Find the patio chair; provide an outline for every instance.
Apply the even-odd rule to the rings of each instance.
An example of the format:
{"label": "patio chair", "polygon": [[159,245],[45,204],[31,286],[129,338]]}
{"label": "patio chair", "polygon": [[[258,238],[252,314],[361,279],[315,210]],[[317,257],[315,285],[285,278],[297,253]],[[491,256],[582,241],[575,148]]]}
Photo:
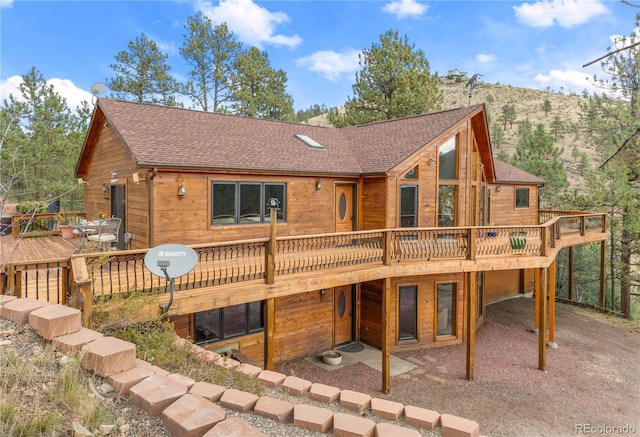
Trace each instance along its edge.
{"label": "patio chair", "polygon": [[86,238],[90,241],[97,243],[100,250],[105,251],[114,244],[118,243],[119,230],[121,223],[121,218],[110,218],[104,220],[104,224],[99,227],[98,233],[90,235]]}

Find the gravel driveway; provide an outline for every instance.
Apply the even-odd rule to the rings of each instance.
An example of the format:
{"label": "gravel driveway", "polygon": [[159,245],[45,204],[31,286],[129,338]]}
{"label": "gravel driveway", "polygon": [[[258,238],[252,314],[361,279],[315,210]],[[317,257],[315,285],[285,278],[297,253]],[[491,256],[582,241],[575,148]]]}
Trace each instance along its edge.
{"label": "gravel driveway", "polygon": [[521,297],[487,306],[487,321],[478,331],[476,339],[475,381],[465,381],[465,345],[397,353],[393,355],[418,365],[416,369],[391,379],[391,391],[387,396],[381,393],[381,373],[361,363],[329,372],[303,359],[276,366],[276,370],[318,382],[367,393],[374,396],[464,417],[478,422],[482,434],[493,437],[555,437],[585,435],[640,435],[640,327],[619,319],[572,306],[557,304],[555,340],[558,349],[547,348],[547,371],[537,370],[537,334],[531,333],[534,317],[534,299]]}

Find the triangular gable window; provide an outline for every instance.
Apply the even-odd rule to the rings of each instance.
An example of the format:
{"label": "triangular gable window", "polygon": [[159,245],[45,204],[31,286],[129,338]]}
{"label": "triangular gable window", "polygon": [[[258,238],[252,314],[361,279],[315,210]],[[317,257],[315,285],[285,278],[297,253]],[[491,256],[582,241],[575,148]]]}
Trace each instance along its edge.
{"label": "triangular gable window", "polygon": [[417,179],[418,177],[418,168],[416,167],[414,167],[403,176],[404,179]]}
{"label": "triangular gable window", "polygon": [[305,135],[301,134],[295,134],[294,136],[302,141],[308,146],[313,149],[320,150],[325,150],[325,147],[311,138]]}

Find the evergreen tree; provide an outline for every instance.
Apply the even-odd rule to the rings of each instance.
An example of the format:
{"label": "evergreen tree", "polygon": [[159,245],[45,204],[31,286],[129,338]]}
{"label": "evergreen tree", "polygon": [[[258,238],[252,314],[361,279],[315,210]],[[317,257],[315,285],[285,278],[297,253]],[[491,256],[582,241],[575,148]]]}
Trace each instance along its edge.
{"label": "evergreen tree", "polygon": [[365,50],[359,55],[361,70],[356,73],[355,83],[352,87],[354,96],[344,104],[344,113],[330,111],[329,120],[336,127],[356,125],[425,113],[440,109],[443,101],[443,96],[438,86],[439,82],[437,74],[430,74],[429,65],[424,53],[410,45],[406,36],[402,40],[396,31],[390,30],[380,36],[380,43],[372,45],[371,49]]}
{"label": "evergreen tree", "polygon": [[242,52],[237,58],[235,72],[232,79],[234,86],[233,102],[230,106],[230,111],[236,114],[249,117],[288,121],[293,120],[294,114],[292,97],[286,93],[286,84],[287,80],[286,73],[281,69],[275,70],[271,67],[267,53],[254,47]]}
{"label": "evergreen tree", "polygon": [[90,112],[86,101],[74,113],[69,109],[65,101],[34,67],[26,74],[18,88],[19,95],[11,95],[4,102],[0,112],[0,120],[2,131],[2,144],[1,187],[3,199],[9,198],[13,201],[22,202],[29,201],[38,202],[44,205],[59,200],[62,208],[80,210],[82,206],[82,193],[74,177],[75,166],[84,139]]}
{"label": "evergreen tree", "polygon": [[556,143],[558,139],[562,139],[563,138],[563,134],[565,130],[565,124],[562,120],[559,115],[556,115],[553,120],[550,127],[551,127],[551,132],[554,136],[554,140]]}
{"label": "evergreen tree", "polygon": [[501,109],[501,115],[499,119],[503,124],[505,132],[507,129],[507,124],[508,122],[511,128],[514,122],[515,122],[517,117],[515,105],[512,104],[508,105],[504,105]]}
{"label": "evergreen tree", "polygon": [[543,124],[538,124],[534,130],[530,129],[531,123],[526,120],[519,125],[519,140],[512,158],[511,163],[519,168],[539,177],[545,180],[545,184],[540,190],[540,204],[552,208],[559,205],[559,195],[568,185],[566,174],[561,159],[562,149],[555,146],[553,137],[547,134]]}
{"label": "evergreen tree", "polygon": [[547,116],[549,111],[551,111],[551,107],[552,107],[550,100],[547,98],[545,98],[542,105],[542,109],[545,115],[545,117]]}
{"label": "evergreen tree", "polygon": [[242,47],[235,39],[225,23],[219,25],[213,28],[210,19],[199,13],[188,18],[188,23],[184,26],[189,34],[183,34],[184,41],[179,53],[192,68],[189,74],[189,79],[182,89],[184,94],[188,95],[195,104],[204,111],[223,112],[224,104],[230,101],[232,97],[231,86],[231,79],[234,69],[234,65]]}
{"label": "evergreen tree", "polygon": [[155,42],[142,33],[134,42],[129,42],[127,51],[121,51],[115,57],[117,62],[109,65],[115,71],[115,78],[107,80],[107,84],[114,93],[114,97],[118,99],[152,103],[167,106],[178,106],[176,96],[179,87],[177,81],[170,76],[169,72],[171,68],[166,62],[168,55],[162,53]]}
{"label": "evergreen tree", "polygon": [[499,124],[495,123],[494,122],[491,126],[491,142],[493,146],[494,144],[496,148],[500,148],[500,146],[505,140],[505,134],[502,128]]}

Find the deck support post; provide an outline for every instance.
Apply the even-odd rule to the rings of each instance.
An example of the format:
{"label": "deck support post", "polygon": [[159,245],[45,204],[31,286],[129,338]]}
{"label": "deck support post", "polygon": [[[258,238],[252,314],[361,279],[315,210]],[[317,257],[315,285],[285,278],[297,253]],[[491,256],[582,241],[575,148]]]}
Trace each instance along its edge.
{"label": "deck support post", "polygon": [[573,301],[573,287],[574,257],[574,247],[570,246],[568,249],[568,295],[567,297],[569,301]]}
{"label": "deck support post", "polygon": [[467,312],[466,329],[467,333],[466,352],[466,379],[470,381],[474,379],[475,347],[476,314],[477,298],[477,272],[467,272],[465,276],[467,303]]}
{"label": "deck support post", "polygon": [[382,337],[381,341],[382,349],[381,356],[382,364],[382,392],[387,395],[390,391],[390,318],[390,305],[391,281],[388,277],[383,280],[382,312]]}
{"label": "deck support post", "polygon": [[538,268],[536,270],[538,279],[536,282],[536,296],[539,296],[538,299],[538,370],[546,370],[546,332],[547,292],[547,268]]}
{"label": "deck support post", "polygon": [[81,310],[82,326],[89,329],[93,328],[92,327],[93,299],[92,286],[91,287],[92,282],[89,276],[85,258],[82,256],[73,256],[70,260],[70,265],[72,281],[76,296],[77,307]]}
{"label": "deck support post", "polygon": [[270,239],[268,245],[268,249],[266,252],[266,277],[265,279],[267,284],[274,284],[275,278],[275,269],[276,239],[277,210],[278,208],[272,207],[270,213]]}
{"label": "deck support post", "polygon": [[[605,280],[606,258],[606,242],[601,240],[600,247],[600,291],[599,296],[600,306],[605,309],[606,305],[606,300],[605,296],[606,288]],[[613,303],[611,308],[613,311]]]}
{"label": "deck support post", "polygon": [[549,268],[549,329],[548,340],[550,343],[554,343],[555,321],[555,308],[556,286],[556,260],[554,259]]}
{"label": "deck support post", "polygon": [[274,351],[273,342],[273,335],[275,327],[275,298],[266,299],[266,303],[264,307],[265,315],[264,344],[264,370],[273,370],[274,366],[273,351]]}

